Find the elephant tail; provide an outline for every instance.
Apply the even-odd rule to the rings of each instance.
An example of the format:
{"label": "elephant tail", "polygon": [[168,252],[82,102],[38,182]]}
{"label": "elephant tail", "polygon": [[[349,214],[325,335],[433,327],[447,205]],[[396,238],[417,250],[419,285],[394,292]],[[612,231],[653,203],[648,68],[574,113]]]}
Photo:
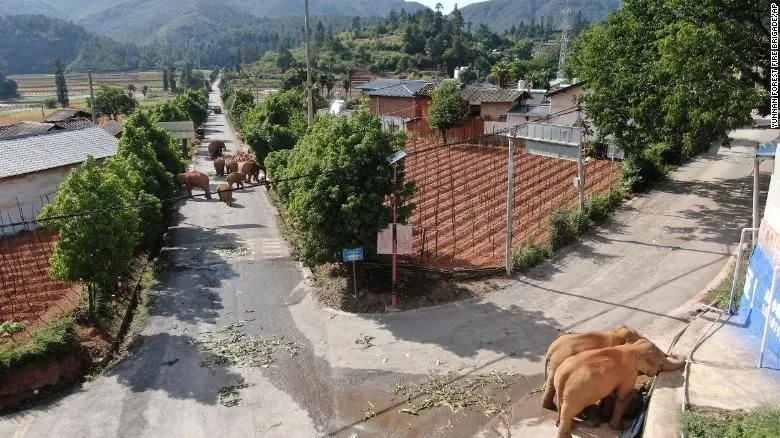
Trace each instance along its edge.
{"label": "elephant tail", "polygon": [[546,357],[545,360],[544,375],[544,379],[546,383],[548,376],[548,368],[550,360],[549,357]]}

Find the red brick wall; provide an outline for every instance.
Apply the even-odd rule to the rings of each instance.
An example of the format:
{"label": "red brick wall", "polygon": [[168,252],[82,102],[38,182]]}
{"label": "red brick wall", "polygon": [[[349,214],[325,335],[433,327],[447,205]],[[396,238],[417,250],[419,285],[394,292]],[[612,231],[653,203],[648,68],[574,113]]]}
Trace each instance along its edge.
{"label": "red brick wall", "polygon": [[423,117],[427,108],[428,99],[419,97],[415,98],[385,97],[373,96],[370,99],[370,108],[372,112],[377,115],[385,115],[399,117],[410,118]]}

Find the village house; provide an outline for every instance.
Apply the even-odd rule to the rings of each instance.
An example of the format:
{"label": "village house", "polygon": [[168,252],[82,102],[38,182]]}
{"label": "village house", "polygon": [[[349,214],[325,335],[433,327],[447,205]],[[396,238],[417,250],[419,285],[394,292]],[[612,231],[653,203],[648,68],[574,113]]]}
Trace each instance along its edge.
{"label": "village house", "polygon": [[523,90],[468,85],[463,88],[462,93],[463,97],[469,102],[472,116],[481,118],[486,121],[497,121],[501,122],[506,121],[507,113],[522,101],[531,96],[527,91]]}
{"label": "village house", "polygon": [[[88,128],[69,130],[57,130],[0,139],[0,150],[4,151],[0,156],[0,213],[3,223],[16,222],[33,219],[47,203],[52,202],[59,187],[71,170],[81,164],[89,155],[100,160],[116,155],[118,140],[103,129],[94,125]],[[3,227],[0,234],[13,234],[24,228],[11,228]]]}
{"label": "village house", "polygon": [[70,119],[80,118],[91,119],[93,114],[79,109],[67,108],[64,108],[56,110],[44,118],[42,122],[59,122]]}
{"label": "village house", "polygon": [[369,98],[369,108],[372,113],[378,115],[382,119],[385,129],[392,130],[405,130],[405,124],[412,120],[426,117],[432,91],[436,87],[432,81],[389,79],[377,79],[357,87]]}

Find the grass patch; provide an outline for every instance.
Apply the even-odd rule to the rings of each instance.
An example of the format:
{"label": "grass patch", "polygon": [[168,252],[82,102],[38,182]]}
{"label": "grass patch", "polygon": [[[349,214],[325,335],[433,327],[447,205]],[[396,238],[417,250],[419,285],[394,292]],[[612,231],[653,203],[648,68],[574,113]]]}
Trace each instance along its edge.
{"label": "grass patch", "polygon": [[683,412],[680,416],[680,428],[687,438],[774,438],[780,436],[780,407],[767,405],[745,413],[739,412]]}
{"label": "grass patch", "polygon": [[0,349],[0,375],[40,358],[72,350],[77,342],[74,319],[69,316],[52,322],[35,332],[31,340],[6,348]]}
{"label": "grass patch", "polygon": [[[729,264],[729,274],[712,292],[713,307],[724,309],[728,306],[731,293],[732,284],[734,277],[734,263]],[[743,252],[743,256],[740,262],[740,274],[737,283],[734,296],[734,310],[737,311],[740,306],[745,283],[745,272],[752,252],[750,248],[746,248]]]}
{"label": "grass patch", "polygon": [[546,244],[535,244],[523,245],[520,249],[516,251],[513,257],[513,262],[515,269],[521,272],[525,272],[529,269],[539,264],[550,257],[553,252],[549,245],[545,243]]}

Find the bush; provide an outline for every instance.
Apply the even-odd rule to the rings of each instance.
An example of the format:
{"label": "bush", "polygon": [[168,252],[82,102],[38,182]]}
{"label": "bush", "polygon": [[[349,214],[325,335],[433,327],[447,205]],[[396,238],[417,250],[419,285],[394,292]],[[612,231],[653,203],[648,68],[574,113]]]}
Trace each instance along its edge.
{"label": "bush", "polygon": [[41,357],[70,350],[76,344],[76,335],[73,317],[66,317],[50,323],[37,331],[29,341],[4,349],[0,349],[0,376],[12,369],[17,368],[31,361]]}
{"label": "bush", "polygon": [[537,265],[553,255],[549,244],[531,244],[529,245],[524,245],[513,255],[513,262],[515,269],[521,272],[525,272],[529,269]]}
{"label": "bush", "polygon": [[550,233],[549,244],[552,250],[555,251],[575,241],[577,236],[582,233],[590,227],[591,222],[587,215],[579,211],[556,210],[551,213],[549,220]]}
{"label": "bush", "polygon": [[53,109],[57,108],[58,103],[57,99],[53,97],[49,97],[44,100],[43,103],[44,106],[49,109]]}
{"label": "bush", "polygon": [[673,156],[673,152],[671,152],[661,145],[654,145],[638,154],[630,155],[626,160],[621,163],[622,183],[622,187],[626,190],[632,192],[643,192],[649,190],[653,184],[667,174],[667,168],[665,158]]}
{"label": "bush", "polygon": [[617,208],[620,202],[623,197],[623,193],[617,190],[613,190],[606,194],[592,194],[586,201],[585,208],[589,219],[594,223],[599,223],[607,219],[612,212]]}
{"label": "bush", "polygon": [[722,414],[712,413],[682,412],[680,416],[680,428],[687,438],[772,438],[777,437],[780,430],[780,407],[776,406],[765,405],[746,413],[726,413]]}

